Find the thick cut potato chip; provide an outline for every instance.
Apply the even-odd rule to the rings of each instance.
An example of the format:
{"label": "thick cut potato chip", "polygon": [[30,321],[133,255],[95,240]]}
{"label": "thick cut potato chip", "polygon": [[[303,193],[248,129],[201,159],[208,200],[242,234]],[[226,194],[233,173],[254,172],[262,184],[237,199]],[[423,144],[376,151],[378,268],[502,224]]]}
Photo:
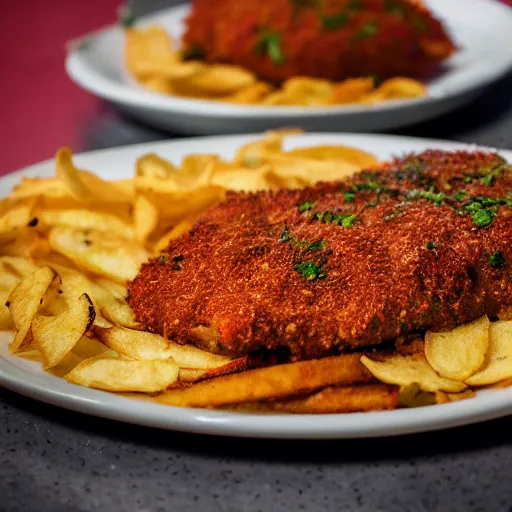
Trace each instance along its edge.
{"label": "thick cut potato chip", "polygon": [[146,28],[130,28],[125,31],[125,64],[129,71],[140,79],[149,78],[157,76],[170,80],[182,80],[201,71],[205,66],[198,62],[181,62],[177,52],[173,50],[171,41],[165,29],[154,25]]}
{"label": "thick cut potato chip", "polygon": [[82,230],[65,227],[56,227],[50,231],[48,238],[51,249],[71,259],[78,265],[94,273],[108,277],[116,281],[123,283],[132,279],[136,276],[141,264],[149,259],[149,253],[137,243],[129,241],[113,234],[107,234],[96,231]]}
{"label": "thick cut potato chip", "polygon": [[35,203],[31,200],[26,200],[9,205],[0,212],[0,243],[4,244],[12,241],[21,234],[27,233],[37,225],[37,219],[33,214]]}
{"label": "thick cut potato chip", "polygon": [[370,153],[352,147],[344,146],[315,146],[313,147],[308,147],[298,148],[285,152],[284,156],[291,156],[323,161],[327,160],[349,162],[361,168],[368,168],[376,165],[378,161],[375,156]]}
{"label": "thick cut potato chip", "polygon": [[0,255],[5,256],[29,258],[44,258],[50,253],[51,249],[48,242],[45,237],[32,230],[25,230],[13,239],[5,242],[0,245]]}
{"label": "thick cut potato chip", "polygon": [[267,95],[273,91],[273,87],[268,83],[260,81],[245,87],[230,95],[219,98],[221,101],[236,104],[256,104],[261,102]]}
{"label": "thick cut potato chip", "polygon": [[174,174],[180,170],[174,166],[171,162],[162,158],[154,153],[149,153],[137,159],[135,173],[136,178],[138,177],[142,177],[158,179],[171,179]]}
{"label": "thick cut potato chip", "polygon": [[156,334],[146,332],[136,331],[116,326],[111,328],[106,328],[95,327],[94,332],[105,345],[119,353],[140,360],[167,359],[172,357],[181,368],[210,369],[221,367],[230,362],[231,358],[206,352],[195,347],[181,345],[167,340]]}
{"label": "thick cut potato chip", "polygon": [[[436,394],[429,392],[425,392],[421,390],[420,386],[416,383],[412,383],[412,384],[405,386],[400,389],[399,396],[399,402],[400,406],[412,408],[413,407],[419,407],[423,406],[432,405],[436,403]],[[437,393],[443,393],[442,391]]]}
{"label": "thick cut potato chip", "polygon": [[123,392],[142,392],[151,393],[164,390],[178,380],[179,366],[172,360],[149,360],[142,361],[121,359],[101,356],[85,360],[75,367],[65,377],[69,382],[106,391]]}
{"label": "thick cut potato chip", "polygon": [[83,360],[102,355],[105,356],[116,356],[116,354],[105,346],[96,338],[87,336],[83,336],[73,347],[72,352],[82,360]]}
{"label": "thick cut potato chip", "polygon": [[[105,279],[95,283],[85,275],[77,270],[53,263],[48,263],[51,267],[59,276],[61,280],[60,287],[60,292],[58,299],[64,301],[70,308],[82,293],[87,293],[94,303],[97,313],[101,313],[110,321],[123,326],[131,328],[136,328],[139,326],[135,319],[134,314],[126,301],[127,292],[125,287],[116,283],[111,283]],[[101,321],[101,317],[97,317],[96,324]]]}
{"label": "thick cut potato chip", "polygon": [[366,356],[361,356],[361,362],[376,378],[385,383],[401,386],[409,386],[417,382],[422,391],[431,392],[442,391],[459,392],[467,388],[464,383],[440,377],[432,368],[428,363],[424,356],[419,355],[409,356],[392,355],[386,357],[381,361],[376,361],[371,359]]}
{"label": "thick cut potato chip", "polygon": [[213,379],[196,384],[188,388],[169,391],[156,398],[159,402],[173,405],[187,407],[209,407],[283,397],[294,394],[310,392],[325,386],[370,382],[373,378],[359,361],[360,355],[354,354],[333,357],[317,360],[299,362],[246,371]]}
{"label": "thick cut potato chip", "polygon": [[72,159],[72,152],[68,147],[63,147],[58,150],[55,158],[56,162],[56,176],[65,184],[72,196],[76,199],[87,202],[91,202],[130,203],[134,192],[127,187],[121,186],[117,183],[103,180],[99,177],[87,171],[81,170],[74,166]]}
{"label": "thick cut potato chip", "polygon": [[439,391],[435,393],[435,403],[440,404],[453,402],[470,398],[474,398],[476,395],[475,391],[471,390],[472,389],[468,389],[464,391],[459,393],[447,393],[443,391]]}
{"label": "thick cut potato chip", "polygon": [[37,315],[33,318],[32,325],[32,332],[35,345],[39,350],[43,356],[45,369],[53,367],[60,363],[64,357],[68,354],[82,337],[91,327],[94,321],[96,313],[92,302],[87,294],[82,294],[74,305],[64,312],[57,316],[45,316]]}
{"label": "thick cut potato chip", "polygon": [[159,212],[157,207],[143,194],[137,194],[134,201],[133,209],[133,213],[135,236],[136,241],[144,245],[150,236],[157,227],[159,219]]}
{"label": "thick cut potato chip", "polygon": [[10,352],[14,354],[21,349],[29,333],[32,321],[38,310],[43,300],[43,296],[54,277],[53,271],[47,267],[41,267],[33,273],[27,276],[17,285],[8,298],[8,306],[14,322],[17,331],[15,336],[9,347]]}
{"label": "thick cut potato chip", "polygon": [[168,348],[168,344],[165,339],[158,335],[153,333],[136,331],[116,326],[105,328],[95,326],[94,332],[104,345],[120,354],[124,355],[137,360],[148,360],[169,359],[171,354]]}
{"label": "thick cut potato chip", "polygon": [[360,103],[373,104],[385,101],[401,99],[410,99],[425,96],[427,92],[426,86],[420,82],[409,78],[401,77],[395,77],[385,81],[376,89],[359,100]]}
{"label": "thick cut potato chip", "polygon": [[465,381],[469,386],[482,386],[496,383],[512,377],[512,321],[498,321],[490,324],[489,329],[489,345],[488,350],[484,364],[478,371]]}
{"label": "thick cut potato chip", "polygon": [[192,216],[182,221],[158,239],[153,248],[153,252],[157,254],[163,251],[168,247],[169,243],[192,229],[196,218],[196,216]]}
{"label": "thick cut potato chip", "polygon": [[443,377],[454,380],[464,381],[476,372],[484,362],[489,344],[489,328],[490,324],[489,319],[485,316],[476,321],[459,327],[449,332],[427,332],[425,336],[425,355],[432,368]]}
{"label": "thick cut potato chip", "polygon": [[370,384],[366,385],[339,387],[328,387],[305,398],[294,399],[253,404],[247,404],[249,413],[251,405],[255,405],[257,409],[252,412],[267,412],[301,414],[328,414],[362,412],[376,410],[389,410],[396,409],[398,405],[398,387],[379,384]]}
{"label": "thick cut potato chip", "polygon": [[334,84],[332,88],[332,94],[329,99],[329,103],[334,104],[343,104],[356,103],[363,99],[367,94],[372,92],[374,88],[374,80],[371,78],[357,78],[353,79],[350,79]]}
{"label": "thick cut potato chip", "polygon": [[224,64],[214,64],[205,67],[198,73],[193,74],[173,84],[176,88],[179,94],[211,97],[229,95],[248,87],[256,83],[257,79],[255,75],[246,69],[236,66]]}
{"label": "thick cut potato chip", "polygon": [[283,140],[289,135],[301,134],[304,131],[300,129],[286,129],[267,132],[264,137],[239,147],[235,156],[234,163],[250,168],[254,168],[264,164],[269,155],[280,152],[282,149]]}
{"label": "thick cut potato chip", "polygon": [[134,239],[134,228],[115,215],[104,212],[100,212],[87,209],[74,209],[68,210],[44,209],[36,211],[38,222],[38,228],[47,229],[58,226],[62,226],[85,230],[89,229],[104,232],[113,232],[124,238]]}

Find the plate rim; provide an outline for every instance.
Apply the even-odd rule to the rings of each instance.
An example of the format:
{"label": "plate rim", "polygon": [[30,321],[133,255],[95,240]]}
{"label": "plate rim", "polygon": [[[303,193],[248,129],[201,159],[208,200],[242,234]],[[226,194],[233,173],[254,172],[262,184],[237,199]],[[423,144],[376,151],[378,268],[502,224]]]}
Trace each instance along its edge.
{"label": "plate rim", "polygon": [[[193,433],[237,437],[279,439],[329,439],[383,437],[401,435],[445,429],[502,417],[512,414],[512,388],[484,391],[485,395],[463,401],[423,408],[343,414],[321,415],[258,415],[235,412],[176,407],[135,400],[129,398],[68,383],[62,379],[45,373],[38,367],[38,374],[25,370],[18,364],[20,359],[9,355],[6,344],[0,341],[0,385],[15,392],[46,403],[85,414],[148,427]],[[134,162],[143,150],[157,150],[167,146],[170,151],[173,146],[195,146],[199,151],[203,141],[213,144],[230,144],[234,148],[243,143],[261,136],[261,132],[252,134],[197,137],[136,144],[75,154],[86,161],[88,157],[114,158],[119,154],[125,153],[131,155]],[[362,145],[370,145],[372,140],[397,145],[405,143],[437,147],[441,149],[480,149],[492,151],[496,148],[445,140],[391,135],[323,132],[313,132],[290,136],[297,145],[302,140],[324,138],[338,139],[340,144],[356,144],[355,139],[363,139]],[[49,166],[54,160],[49,159],[14,172],[0,178],[0,188],[4,183],[13,182],[23,175],[36,173],[41,169],[45,170],[42,174],[49,174]],[[512,162],[512,150],[498,150]]]}
{"label": "plate rim", "polygon": [[[65,68],[70,79],[79,86],[103,98],[126,107],[141,108],[162,113],[178,113],[182,115],[208,117],[222,117],[228,119],[243,119],[249,116],[259,119],[299,118],[332,117],[390,113],[397,110],[415,110],[427,105],[432,105],[456,99],[484,89],[507,74],[512,70],[512,58],[505,58],[506,52],[502,52],[502,66],[493,68],[475,81],[464,83],[444,94],[404,100],[395,100],[372,105],[345,105],[314,107],[286,106],[236,105],[197,99],[183,98],[165,95],[135,87],[130,87],[126,84],[108,79],[90,65],[77,45],[66,55]],[[142,25],[149,20],[158,19],[158,17],[188,11],[188,5],[178,5],[163,9],[140,18]],[[511,22],[512,30],[512,10],[496,0],[467,0],[479,5],[486,4],[494,9],[500,10]],[[86,40],[120,30],[119,24],[115,23],[101,29],[84,35],[80,40]],[[460,5],[457,0],[451,0],[456,6]]]}

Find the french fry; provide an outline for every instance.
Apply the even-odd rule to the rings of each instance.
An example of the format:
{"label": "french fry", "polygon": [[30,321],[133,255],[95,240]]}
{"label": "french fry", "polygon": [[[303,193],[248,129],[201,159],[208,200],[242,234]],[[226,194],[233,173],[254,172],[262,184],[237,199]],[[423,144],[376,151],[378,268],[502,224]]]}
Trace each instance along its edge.
{"label": "french fry", "polygon": [[210,353],[191,346],[181,345],[165,339],[159,335],[147,332],[136,331],[117,326],[109,328],[94,327],[94,332],[105,345],[119,353],[138,360],[168,359],[172,357],[181,368],[212,369],[224,366],[230,362],[231,358]]}
{"label": "french fry", "polygon": [[178,380],[179,368],[175,362],[169,359],[165,360],[149,360],[141,361],[123,359],[101,355],[82,362],[73,368],[65,377],[68,382],[107,391],[122,392],[139,392],[152,393],[164,390]]}
{"label": "french fry", "polygon": [[42,267],[25,277],[16,287],[9,296],[8,301],[8,307],[13,319],[17,331],[14,338],[9,347],[10,352],[14,354],[20,350],[25,342],[30,330],[32,321],[42,303],[43,297],[47,289],[54,277],[54,272],[48,267]]}
{"label": "french fry", "polygon": [[55,158],[56,162],[56,176],[64,183],[71,194],[75,199],[87,202],[130,203],[134,194],[126,187],[121,186],[116,183],[103,180],[99,177],[87,171],[81,170],[74,166],[72,159],[72,152],[68,147],[63,147],[58,150]]}
{"label": "french fry", "polygon": [[134,201],[134,208],[133,212],[135,235],[135,240],[144,246],[150,236],[157,227],[159,220],[159,212],[157,207],[143,194],[137,194]]}
{"label": "french fry", "polygon": [[94,230],[100,232],[113,232],[122,237],[129,239],[135,238],[134,228],[115,215],[108,213],[95,211],[88,209],[70,209],[66,210],[52,209],[41,209],[36,211],[38,222],[38,229],[49,229],[58,226],[68,227],[85,230]]}
{"label": "french fry", "polygon": [[0,211],[0,243],[4,244],[5,243],[13,240],[21,234],[27,233],[37,225],[37,219],[33,214],[35,203],[33,200],[23,200],[4,206],[3,211]]}
{"label": "french fry", "polygon": [[48,238],[51,248],[76,262],[76,264],[94,273],[105,276],[119,282],[123,283],[135,277],[141,264],[149,258],[149,254],[142,246],[110,233],[106,236],[103,232],[75,229],[68,227],[55,227],[50,231]]}
{"label": "french fry", "polygon": [[484,363],[477,373],[475,373],[464,382],[471,386],[480,386],[494,384],[512,378],[512,321],[498,321],[490,324],[489,329],[489,347]]}
{"label": "french fry", "polygon": [[[396,409],[398,405],[398,387],[381,384],[370,384],[366,385],[339,387],[328,387],[307,397],[303,398],[256,403],[256,410],[251,412],[266,412],[301,414],[328,414],[362,412],[377,410],[389,410]],[[251,404],[247,403],[246,407],[250,408]],[[237,406],[236,410],[240,410]]]}
{"label": "french fry", "polygon": [[464,383],[441,377],[433,370],[423,355],[403,356],[395,354],[384,357],[382,361],[375,361],[366,356],[361,356],[361,362],[376,378],[385,383],[401,386],[408,386],[417,382],[422,391],[431,392],[441,391],[458,392],[462,391],[467,388]]}
{"label": "french fry", "polygon": [[291,394],[306,393],[327,386],[370,382],[372,378],[371,374],[360,364],[360,356],[356,354],[351,354],[316,360],[293,363],[245,371],[241,373],[233,374],[202,382],[185,389],[171,390],[156,398],[159,402],[171,405],[186,407],[210,407],[284,397]]}
{"label": "french fry", "polygon": [[36,315],[32,321],[32,332],[35,345],[42,354],[44,361],[44,369],[52,368],[60,363],[82,337],[91,327],[94,321],[96,313],[92,302],[87,294],[82,294],[76,303],[67,310],[56,316],[48,316]]}
{"label": "french fry", "polygon": [[490,323],[488,318],[485,316],[476,321],[459,327],[449,332],[427,332],[425,336],[425,355],[432,368],[443,377],[460,381],[466,380],[478,370],[484,362],[489,345],[489,329]]}

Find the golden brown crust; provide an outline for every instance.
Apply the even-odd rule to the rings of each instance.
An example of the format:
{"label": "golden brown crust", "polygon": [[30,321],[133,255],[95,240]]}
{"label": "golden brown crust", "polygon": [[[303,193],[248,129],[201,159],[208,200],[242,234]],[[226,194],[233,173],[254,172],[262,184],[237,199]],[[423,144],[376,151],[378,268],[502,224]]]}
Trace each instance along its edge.
{"label": "golden brown crust", "polygon": [[[512,305],[512,210],[510,203],[480,207],[492,211],[489,225],[476,225],[471,206],[479,198],[511,198],[512,171],[504,169],[498,156],[485,153],[445,153],[432,151],[387,164],[379,171],[363,171],[347,182],[325,183],[299,191],[282,190],[276,193],[231,194],[226,202],[207,211],[190,232],[169,244],[167,257],[156,259],[143,266],[138,277],[130,284],[130,304],[141,324],[179,342],[203,344],[193,331],[199,326],[209,327],[220,336],[206,347],[237,355],[272,350],[297,360],[324,356],[338,351],[372,345],[429,329],[449,329],[487,314],[491,316]],[[345,218],[356,215],[349,227],[317,219],[327,211]],[[503,264],[492,266],[490,258],[500,252]],[[311,208],[300,213],[298,205],[312,203]],[[483,179],[494,168],[492,179]],[[321,241],[321,246],[311,249],[310,245]],[[179,256],[179,266],[173,262]]]}

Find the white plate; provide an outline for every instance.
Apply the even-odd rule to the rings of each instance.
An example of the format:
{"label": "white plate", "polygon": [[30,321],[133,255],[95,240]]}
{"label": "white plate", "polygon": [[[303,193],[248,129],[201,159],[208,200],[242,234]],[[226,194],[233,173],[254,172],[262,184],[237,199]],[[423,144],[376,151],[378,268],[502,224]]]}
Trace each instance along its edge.
{"label": "white plate", "polygon": [[[428,4],[439,17],[445,21],[461,50],[447,62],[445,71],[428,85],[429,97],[404,101],[395,101],[372,106],[288,107],[246,106],[172,97],[144,90],[128,78],[123,66],[123,32],[118,25],[90,36],[86,45],[67,56],[66,69],[72,80],[89,91],[113,103],[131,115],[151,125],[178,133],[202,135],[212,134],[254,132],[285,125],[300,126],[310,131],[345,131],[356,132],[381,131],[430,119],[452,110],[474,99],[488,86],[512,68],[512,52],[506,49],[512,47],[512,10],[494,0],[429,0]],[[187,5],[168,9],[139,20],[140,26],[155,22],[164,25],[177,40],[183,32],[183,20],[188,10]]]}
{"label": "white plate", "polygon": [[[473,398],[459,402],[415,409],[334,415],[252,415],[230,412],[181,408],[148,403],[74,385],[43,372],[40,364],[10,356],[7,347],[11,334],[0,333],[0,384],[12,390],[41,401],[84,413],[131,423],[166,429],[210,434],[275,438],[347,438],[395,435],[446,428],[504,416],[512,413],[512,388],[488,391]],[[232,157],[237,147],[259,137],[258,135],[211,137],[144,144],[77,155],[76,162],[81,167],[89,169],[108,179],[131,178],[136,158],[147,152],[156,152],[178,164],[183,156],[192,152],[217,153],[226,158]],[[285,148],[324,144],[349,144],[371,152],[382,159],[412,151],[421,151],[428,148],[449,149],[475,149],[475,146],[424,139],[376,135],[309,134],[287,138]],[[1,195],[7,194],[21,176],[38,177],[52,176],[54,172],[54,161],[46,161],[0,179]],[[512,151],[502,151],[505,157],[512,162]]]}

